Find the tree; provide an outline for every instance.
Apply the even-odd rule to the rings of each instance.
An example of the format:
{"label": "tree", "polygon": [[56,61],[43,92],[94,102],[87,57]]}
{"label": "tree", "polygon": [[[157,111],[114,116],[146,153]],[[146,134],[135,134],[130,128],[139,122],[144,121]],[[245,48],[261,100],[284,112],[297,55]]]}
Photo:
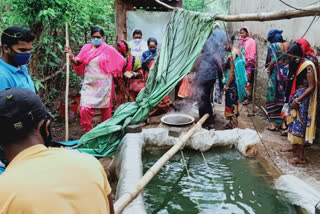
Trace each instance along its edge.
{"label": "tree", "polygon": [[[64,87],[63,82],[59,80],[64,77],[64,72],[60,75],[54,76],[52,83],[45,82],[44,86],[41,81],[46,77],[50,76],[61,69],[65,63],[63,48],[65,41],[65,34],[64,30],[65,22],[68,22],[70,27],[70,45],[77,49],[86,41],[90,27],[98,26],[106,30],[107,41],[112,43],[115,36],[113,0],[23,0],[0,0],[0,10],[1,14],[0,25],[0,31],[10,26],[18,26],[28,28],[35,34],[35,38],[33,54],[29,67],[30,72],[37,87],[41,87],[45,88],[43,93],[50,97],[50,93],[58,91],[53,89],[60,89]],[[81,79],[74,74],[71,74],[71,86],[78,87],[80,86]],[[50,89],[48,91],[48,84]]]}

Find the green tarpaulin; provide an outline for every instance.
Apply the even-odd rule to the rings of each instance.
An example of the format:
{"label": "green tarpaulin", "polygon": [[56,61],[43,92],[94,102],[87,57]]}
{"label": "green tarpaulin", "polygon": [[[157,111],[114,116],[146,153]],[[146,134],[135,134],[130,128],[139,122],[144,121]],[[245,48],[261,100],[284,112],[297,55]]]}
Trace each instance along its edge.
{"label": "green tarpaulin", "polygon": [[194,63],[210,33],[214,24],[214,17],[206,14],[188,11],[181,9],[176,9],[173,13],[167,26],[165,34],[162,41],[161,49],[157,58],[153,64],[149,74],[146,86],[137,96],[136,102],[132,102],[123,104],[116,110],[112,118],[100,124],[81,138],[78,147],[79,151],[91,154],[97,157],[108,157],[113,156],[121,140],[125,133],[124,130],[130,124],[135,124],[146,120],[151,111],[176,85],[192,68]]}

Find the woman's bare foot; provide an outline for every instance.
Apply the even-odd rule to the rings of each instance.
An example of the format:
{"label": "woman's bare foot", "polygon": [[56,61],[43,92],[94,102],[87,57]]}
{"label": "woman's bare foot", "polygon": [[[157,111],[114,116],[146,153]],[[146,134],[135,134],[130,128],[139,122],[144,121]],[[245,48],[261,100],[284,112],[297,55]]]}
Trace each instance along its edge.
{"label": "woman's bare foot", "polygon": [[275,123],[270,123],[268,127],[267,126],[267,130],[272,131],[278,131],[278,128],[277,128]]}
{"label": "woman's bare foot", "polygon": [[281,151],[279,152],[295,152],[298,150],[291,148],[285,148],[287,149],[283,148],[279,150]]}
{"label": "woman's bare foot", "polygon": [[293,158],[292,158],[288,160],[289,163],[295,165],[299,164],[303,164],[306,163],[306,159],[302,158],[304,159],[301,159],[297,157]]}

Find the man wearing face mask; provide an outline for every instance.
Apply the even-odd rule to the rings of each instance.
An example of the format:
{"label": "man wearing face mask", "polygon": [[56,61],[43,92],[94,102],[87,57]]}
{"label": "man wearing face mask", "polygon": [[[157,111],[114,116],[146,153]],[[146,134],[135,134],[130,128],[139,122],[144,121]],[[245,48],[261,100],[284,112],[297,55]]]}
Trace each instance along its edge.
{"label": "man wearing face mask", "polygon": [[34,38],[34,34],[28,30],[17,27],[10,27],[5,30],[2,34],[1,39],[1,43],[2,55],[0,58],[0,92],[8,88],[25,88],[35,92],[34,84],[31,78],[28,73],[26,65],[29,61],[31,54],[32,45]]}
{"label": "man wearing face mask", "polygon": [[146,42],[142,39],[142,31],[138,29],[135,29],[133,33],[133,40],[130,41],[129,44],[131,48],[131,54],[134,56],[141,62],[142,58],[142,54],[146,51],[148,50],[148,46]]}
{"label": "man wearing face mask", "polygon": [[38,214],[63,213],[73,214],[80,213],[113,213],[113,206],[110,197],[111,189],[105,172],[98,160],[91,156],[77,151],[58,148],[46,148],[45,143],[50,135],[48,115],[44,105],[41,101],[39,96],[27,89],[13,88],[0,92],[0,119],[1,139],[0,143],[8,159],[9,163],[5,171],[0,177],[0,203],[1,213],[11,214],[20,213]]}

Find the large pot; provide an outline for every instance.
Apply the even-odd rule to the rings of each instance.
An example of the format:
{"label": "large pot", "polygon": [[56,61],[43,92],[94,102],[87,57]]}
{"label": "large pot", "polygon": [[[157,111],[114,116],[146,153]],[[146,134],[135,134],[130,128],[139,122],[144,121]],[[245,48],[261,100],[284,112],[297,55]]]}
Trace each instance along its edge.
{"label": "large pot", "polygon": [[161,118],[161,122],[167,125],[176,126],[182,126],[192,124],[194,122],[195,118],[191,116],[185,114],[179,113],[171,113],[173,114],[168,114],[164,116]]}

